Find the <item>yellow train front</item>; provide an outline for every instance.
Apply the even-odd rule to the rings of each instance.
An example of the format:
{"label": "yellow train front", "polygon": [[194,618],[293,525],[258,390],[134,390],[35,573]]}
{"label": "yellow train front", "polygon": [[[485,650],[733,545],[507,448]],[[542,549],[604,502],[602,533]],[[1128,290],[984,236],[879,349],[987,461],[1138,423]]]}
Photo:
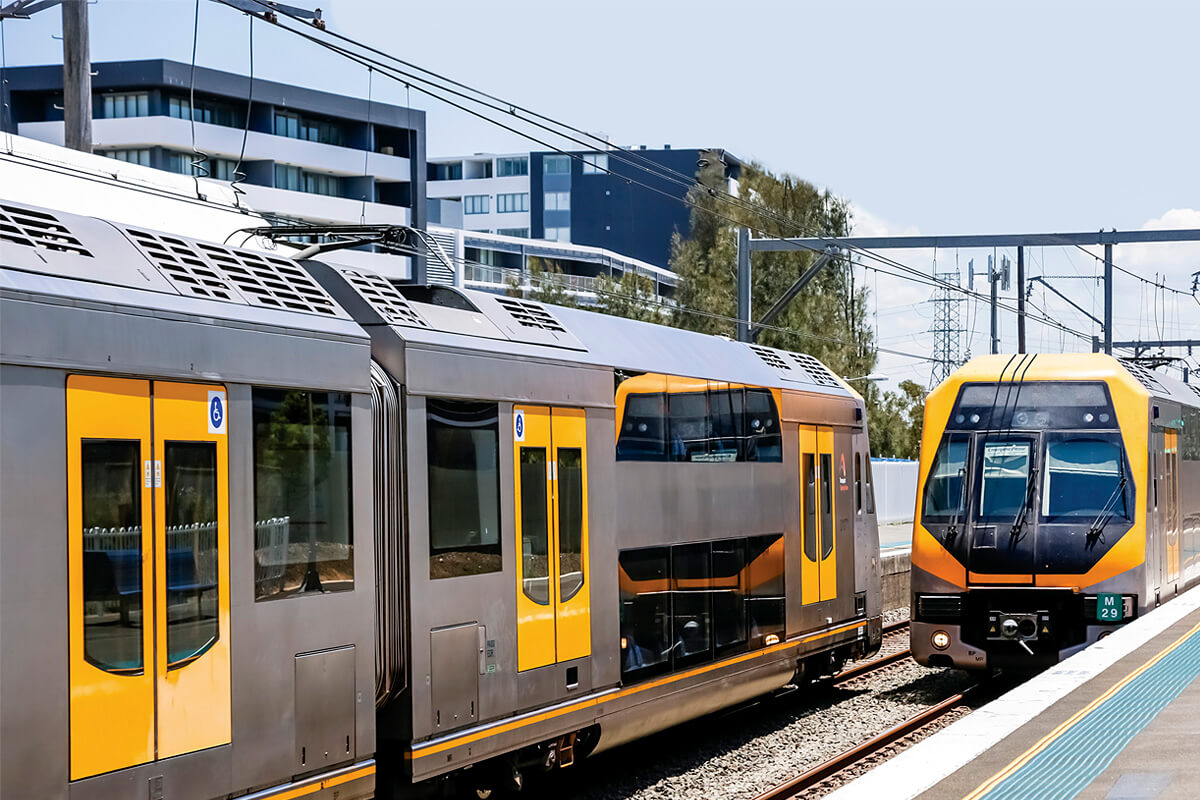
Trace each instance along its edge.
{"label": "yellow train front", "polygon": [[1059,661],[1184,590],[1200,576],[1200,388],[1100,354],[986,356],[973,359],[932,392],[927,399],[913,537],[911,650],[920,664],[970,669],[1039,668]]}

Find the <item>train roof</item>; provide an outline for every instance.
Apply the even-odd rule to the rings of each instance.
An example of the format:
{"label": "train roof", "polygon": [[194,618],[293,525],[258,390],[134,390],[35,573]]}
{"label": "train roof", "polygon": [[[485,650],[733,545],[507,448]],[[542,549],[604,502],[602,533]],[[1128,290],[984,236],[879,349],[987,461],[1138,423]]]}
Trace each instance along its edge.
{"label": "train roof", "polygon": [[1186,406],[1200,408],[1200,385],[1185,383],[1169,376],[1146,368],[1134,362],[1098,353],[1062,353],[1058,354],[1028,354],[1022,364],[1022,356],[1005,354],[979,356],[972,359],[957,370],[934,391],[956,391],[965,382],[995,382],[1002,379],[1011,381],[1014,374],[1026,381],[1074,381],[1093,380],[1135,382],[1151,398],[1176,402]]}

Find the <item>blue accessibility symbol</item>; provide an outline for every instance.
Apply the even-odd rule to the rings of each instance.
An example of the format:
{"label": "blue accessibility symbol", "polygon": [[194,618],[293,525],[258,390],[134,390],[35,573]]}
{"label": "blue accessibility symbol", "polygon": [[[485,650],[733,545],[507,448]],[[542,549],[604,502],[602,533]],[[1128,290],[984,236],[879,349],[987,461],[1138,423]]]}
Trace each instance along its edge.
{"label": "blue accessibility symbol", "polygon": [[214,428],[220,428],[222,425],[224,414],[222,399],[219,395],[215,395],[211,398],[210,407],[210,419],[211,423]]}
{"label": "blue accessibility symbol", "polygon": [[524,415],[517,415],[515,422],[515,432],[518,439],[522,438],[524,433],[523,429],[524,427]]}

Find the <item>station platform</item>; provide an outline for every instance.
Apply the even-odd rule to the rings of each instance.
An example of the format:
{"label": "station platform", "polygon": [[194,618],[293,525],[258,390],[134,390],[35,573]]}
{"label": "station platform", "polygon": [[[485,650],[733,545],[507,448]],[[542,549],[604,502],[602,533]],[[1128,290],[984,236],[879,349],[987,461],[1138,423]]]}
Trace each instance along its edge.
{"label": "station platform", "polygon": [[1190,590],[903,752],[828,797],[838,800],[873,800],[903,798],[974,800],[1191,800],[1200,797],[1200,680],[1200,588]]}

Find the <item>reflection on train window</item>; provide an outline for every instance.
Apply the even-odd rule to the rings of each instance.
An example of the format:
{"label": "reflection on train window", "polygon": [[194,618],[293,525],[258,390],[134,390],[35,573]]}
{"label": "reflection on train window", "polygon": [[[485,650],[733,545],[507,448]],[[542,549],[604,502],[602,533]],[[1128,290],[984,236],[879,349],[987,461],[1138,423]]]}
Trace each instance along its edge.
{"label": "reflection on train window", "polygon": [[746,409],[745,424],[746,446],[743,460],[765,462],[782,462],[782,444],[779,418],[774,399],[770,391],[763,389],[746,388]]}
{"label": "reflection on train window", "polygon": [[582,449],[578,448],[557,448],[557,489],[560,602],[572,599],[584,583],[583,556],[583,469]]}
{"label": "reflection on train window", "polygon": [[832,503],[833,481],[832,454],[822,453],[820,457],[821,485],[821,558],[824,559],[830,555],[833,549],[834,543],[833,512]]}
{"label": "reflection on train window", "polygon": [[946,517],[963,514],[964,486],[969,445],[969,434],[949,434],[942,442],[935,456],[931,470],[926,482],[924,504],[924,515],[928,517]]}
{"label": "reflection on train window", "polygon": [[1049,520],[1067,517],[1083,517],[1091,520],[1103,513],[1110,513],[1118,519],[1128,519],[1125,487],[1121,481],[1125,473],[1123,450],[1118,439],[1086,437],[1051,440],[1047,445],[1046,471],[1042,501],[1042,516]]}
{"label": "reflection on train window", "polygon": [[83,634],[84,655],[88,662],[106,671],[131,674],[140,673],[143,668],[142,637],[142,534],[140,441],[83,440],[82,446]]}
{"label": "reflection on train window", "polygon": [[860,453],[855,453],[854,462],[855,509],[857,514],[861,514],[863,509],[863,490],[862,467],[862,457]]}
{"label": "reflection on train window", "polygon": [[[497,404],[446,400],[430,398],[427,402],[428,495],[430,543],[430,577],[434,579],[494,572],[501,570],[499,482],[499,417]],[[545,471],[543,462],[541,482],[544,493]]]}
{"label": "reflection on train window", "polygon": [[672,578],[671,587],[673,603],[672,618],[676,665],[684,665],[711,657],[711,601],[713,589],[711,577],[710,545],[706,542],[672,547]]}
{"label": "reflection on train window", "polygon": [[741,651],[777,643],[784,637],[785,599],[783,536],[771,535],[622,551],[619,555],[620,619],[623,680],[628,683],[670,670],[676,670]]}
{"label": "reflection on train window", "polygon": [[659,392],[655,394],[630,394],[627,399],[617,446],[617,460],[661,461],[666,459],[665,418],[665,396]]}
{"label": "reflection on train window", "polygon": [[705,461],[712,460],[708,449],[709,435],[709,422],[706,392],[668,394],[670,447],[670,461]]}
{"label": "reflection on train window", "polygon": [[1017,440],[990,440],[983,443],[981,478],[978,513],[981,519],[1001,518],[1012,519],[1017,515],[1026,499],[1031,466],[1032,442]]}
{"label": "reflection on train window", "polygon": [[254,434],[255,488],[255,567],[256,599],[264,600],[310,592],[327,592],[353,588],[353,549],[350,496],[351,468],[351,411],[350,394],[255,388],[252,393]]}
{"label": "reflection on train window", "polygon": [[549,583],[549,529],[547,511],[547,460],[545,447],[520,447],[520,514],[523,592],[528,598],[541,605],[550,605]]}
{"label": "reflection on train window", "polygon": [[809,453],[803,453],[801,462],[802,478],[804,486],[802,530],[803,549],[806,558],[811,561],[818,561],[817,546],[817,486],[815,454]]}
{"label": "reflection on train window", "polygon": [[745,418],[744,403],[744,392],[740,390],[717,389],[708,392],[711,435],[710,451],[716,457],[712,460],[743,460],[739,457],[744,434],[743,427]]}
{"label": "reflection on train window", "polygon": [[169,441],[165,443],[163,483],[165,490],[166,550],[166,604],[168,668],[177,668],[205,652],[218,639],[218,501],[216,444],[211,442],[181,442]]}

